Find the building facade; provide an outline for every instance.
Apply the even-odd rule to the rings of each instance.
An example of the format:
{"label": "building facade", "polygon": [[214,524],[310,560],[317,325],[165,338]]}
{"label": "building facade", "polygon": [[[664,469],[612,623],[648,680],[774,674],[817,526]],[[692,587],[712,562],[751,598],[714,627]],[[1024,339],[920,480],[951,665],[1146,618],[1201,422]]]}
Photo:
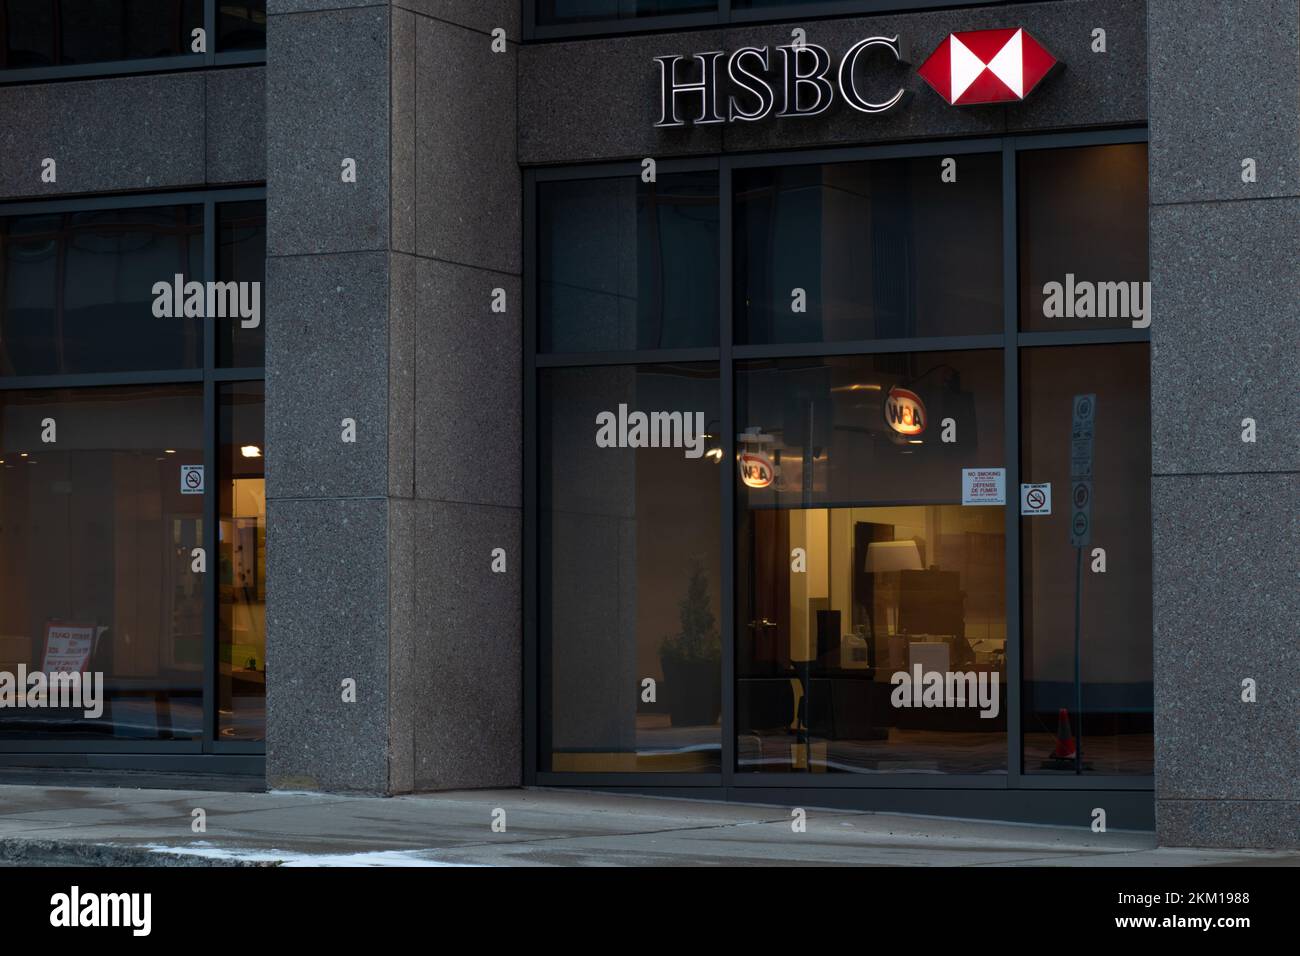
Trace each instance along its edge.
{"label": "building facade", "polygon": [[1300,229],[1300,4],[1102,0],[991,2],[689,0],[123,2],[112,16],[36,3],[2,5],[0,67],[0,671],[102,673],[101,713],[41,705],[20,690],[0,713],[0,767],[238,774],[275,788],[382,793],[487,786],[597,787],[795,806],[871,809],[1154,829],[1162,845],[1295,846],[1300,838],[1300,644],[1296,636],[1297,233]]}

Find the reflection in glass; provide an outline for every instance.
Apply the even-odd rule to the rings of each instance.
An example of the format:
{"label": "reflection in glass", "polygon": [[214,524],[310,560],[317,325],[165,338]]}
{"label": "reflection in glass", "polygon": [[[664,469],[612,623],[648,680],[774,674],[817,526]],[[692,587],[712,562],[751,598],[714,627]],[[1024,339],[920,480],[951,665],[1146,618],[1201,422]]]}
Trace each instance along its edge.
{"label": "reflection in glass", "polygon": [[265,633],[266,589],[266,509],[264,467],[265,456],[263,382],[226,383],[220,386],[218,534],[219,539],[218,712],[217,735],[223,739],[261,740],[265,735],[266,638]]}
{"label": "reflection in glass", "polygon": [[659,175],[656,183],[644,183],[637,177],[541,183],[538,188],[539,231],[538,300],[541,351],[576,352],[641,348],[678,348],[718,344],[718,181],[716,172]]}
{"label": "reflection in glass", "polygon": [[[770,484],[742,487],[742,500],[753,508],[783,508],[900,501],[910,503],[961,501],[962,468],[1003,467],[1003,433],[1002,354],[994,350],[898,353],[848,357],[779,359],[746,362],[739,366],[737,408],[738,452],[763,449],[775,471]],[[951,419],[949,441],[943,441],[944,419]]]}
{"label": "reflection in glass", "polygon": [[1002,331],[1002,256],[1001,161],[998,153],[958,156],[956,182],[943,181],[942,156],[735,170],[735,310],[738,343],[792,343],[946,335],[996,334]]}
{"label": "reflection in glass", "polygon": [[[1140,143],[1077,148],[1021,151],[1018,155],[1018,237],[1020,257],[1020,328],[1025,331],[1129,328],[1136,316],[1135,297],[1139,295],[1149,308],[1149,297],[1141,284],[1149,280],[1147,144]],[[1060,284],[1059,303],[1055,291],[1044,293],[1049,283]]]}
{"label": "reflection in glass", "polygon": [[203,26],[203,0],[0,0],[0,69],[17,69],[171,56],[191,53],[191,30]]}
{"label": "reflection in glass", "polygon": [[218,249],[217,276],[219,281],[258,282],[261,289],[260,323],[253,327],[245,328],[240,318],[216,319],[220,333],[218,337],[218,366],[245,368],[261,367],[264,363],[265,315],[266,291],[265,286],[266,230],[265,201],[257,201],[217,204],[216,217]]}
{"label": "reflection in glass", "polygon": [[202,206],[188,205],[85,211],[0,218],[0,376],[126,371],[200,367],[202,360],[202,318],[157,318],[153,312],[155,282],[171,282],[178,273],[187,281],[204,279]]}
{"label": "reflection in glass", "polygon": [[636,18],[716,10],[718,0],[537,0],[537,20],[539,24],[553,24]]}
{"label": "reflection in glass", "polygon": [[266,47],[266,0],[217,0],[218,51],[261,49]]}
{"label": "reflection in glass", "polygon": [[[1052,515],[1022,518],[1023,686],[1023,770],[1027,773],[1099,773],[1145,775],[1153,773],[1152,584],[1150,488],[1149,345],[1129,344],[1025,349],[1021,354],[1022,481],[1036,483],[1050,482],[1054,491]],[[1073,398],[1088,393],[1096,396],[1091,460],[1091,542],[1082,550],[1071,545],[1073,475],[1079,471],[1073,457]],[[1080,655],[1083,715],[1077,713],[1075,684],[1075,588],[1080,588]],[[1104,547],[1108,573],[1093,573],[1094,547]]]}
{"label": "reflection in glass", "polygon": [[[719,771],[721,738],[720,473],[721,462],[718,366],[693,364],[539,370],[539,626],[549,707],[542,722],[543,768],[558,771]],[[650,420],[650,431],[637,431],[636,412],[669,414]],[[610,422],[615,422],[602,439],[598,420]],[[647,695],[646,679],[654,680],[653,692]]]}
{"label": "reflection in glass", "polygon": [[[147,740],[193,738],[201,733],[203,672],[203,575],[192,571],[192,551],[203,544],[202,494],[183,494],[182,466],[203,464],[202,393],[200,386],[162,385],[0,393],[0,672],[50,670],[60,642],[65,653],[60,671],[103,672],[106,701],[100,717],[87,719],[81,709],[0,709],[0,736],[15,738],[113,737]],[[57,441],[42,443],[43,420],[55,419]]]}
{"label": "reflection in glass", "polygon": [[[812,772],[1006,772],[1005,531],[1003,506],[961,506],[962,468],[1003,466],[1001,352],[971,351],[743,363],[737,376],[737,769]],[[944,692],[928,706],[904,706],[913,696],[894,698],[903,674],[923,686],[933,672],[942,675]],[[941,441],[949,418],[951,442]]]}

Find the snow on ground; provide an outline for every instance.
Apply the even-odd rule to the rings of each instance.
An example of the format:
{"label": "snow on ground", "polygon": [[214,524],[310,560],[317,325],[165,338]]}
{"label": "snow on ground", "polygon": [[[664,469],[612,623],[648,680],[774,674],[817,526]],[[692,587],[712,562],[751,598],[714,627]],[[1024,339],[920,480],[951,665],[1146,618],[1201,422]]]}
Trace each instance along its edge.
{"label": "snow on ground", "polygon": [[451,867],[472,865],[437,861],[425,855],[432,851],[416,850],[390,851],[372,851],[352,853],[316,854],[289,851],[231,848],[205,842],[179,846],[146,843],[142,848],[152,852],[194,856],[210,859],[238,860],[252,862],[268,862],[279,861],[283,867]]}

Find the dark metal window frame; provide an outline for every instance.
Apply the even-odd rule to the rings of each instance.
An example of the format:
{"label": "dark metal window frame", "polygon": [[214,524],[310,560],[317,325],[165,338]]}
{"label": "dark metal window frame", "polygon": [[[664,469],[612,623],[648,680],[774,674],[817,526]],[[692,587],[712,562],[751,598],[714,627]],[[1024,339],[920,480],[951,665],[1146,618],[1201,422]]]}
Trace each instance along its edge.
{"label": "dark metal window frame", "polygon": [[790,0],[780,6],[746,9],[736,7],[736,0],[716,0],[717,9],[690,13],[651,15],[635,18],[592,20],[562,24],[547,24],[538,22],[538,0],[523,0],[523,38],[525,42],[600,37],[626,34],[751,25],[765,22],[804,21],[833,17],[878,15],[910,12],[925,9],[967,7],[1007,3],[1011,0],[821,0],[802,2]]}
{"label": "dark metal window frame", "polygon": [[[158,384],[201,384],[203,400],[203,462],[206,474],[214,477],[203,498],[203,544],[211,567],[204,580],[203,679],[203,726],[198,740],[0,740],[0,767],[23,762],[17,755],[36,754],[66,757],[67,765],[84,766],[86,755],[105,755],[104,765],[159,767],[158,761],[142,759],[170,755],[166,769],[260,772],[265,741],[223,741],[217,735],[217,650],[218,578],[214,563],[217,552],[218,390],[221,383],[265,380],[264,367],[224,368],[217,366],[216,322],[204,321],[202,367],[186,369],[28,376],[0,376],[0,391]],[[0,217],[198,204],[203,207],[203,275],[192,277],[200,282],[216,279],[218,246],[216,205],[232,202],[266,200],[264,186],[115,196],[104,196],[0,203]],[[111,760],[109,754],[124,758],[118,763]]]}
{"label": "dark metal window frame", "polygon": [[215,67],[264,64],[266,60],[266,49],[217,51],[216,13],[218,0],[204,0],[203,24],[208,40],[208,52],[200,54],[191,53],[172,56],[0,70],[0,86],[67,80],[96,79],[166,72],[176,72]]}
{"label": "dark metal window frame", "polygon": [[[719,175],[719,347],[559,354],[538,352],[537,293],[537,185],[545,182],[640,175],[639,161],[527,169],[524,178],[524,519],[523,523],[524,703],[524,778],[526,785],[600,788],[756,802],[802,801],[814,805],[927,806],[923,812],[997,816],[999,804],[977,797],[978,812],[971,813],[972,793],[1006,790],[1016,795],[1016,818],[1059,819],[1062,806],[1074,810],[1101,793],[1121,801],[1136,816],[1148,818],[1153,775],[1041,775],[1022,771],[1021,516],[1013,503],[1005,508],[1007,639],[1007,673],[1017,677],[1008,681],[1006,774],[824,774],[743,772],[736,769],[735,698],[735,483],[731,471],[721,468],[722,664],[721,773],[632,773],[560,772],[539,770],[549,734],[549,647],[541,647],[539,635],[538,369],[581,366],[626,365],[673,361],[717,361],[724,448],[735,447],[735,365],[745,359],[1001,348],[1004,361],[1004,449],[1008,500],[1020,481],[1020,350],[1035,347],[1150,342],[1149,329],[1131,329],[1022,332],[1019,327],[1019,281],[1017,155],[1034,150],[1147,142],[1145,127],[1116,129],[658,160],[658,173],[716,170]],[[1000,152],[1002,156],[1003,331],[999,334],[793,344],[735,345],[732,327],[732,173],[737,168]]]}

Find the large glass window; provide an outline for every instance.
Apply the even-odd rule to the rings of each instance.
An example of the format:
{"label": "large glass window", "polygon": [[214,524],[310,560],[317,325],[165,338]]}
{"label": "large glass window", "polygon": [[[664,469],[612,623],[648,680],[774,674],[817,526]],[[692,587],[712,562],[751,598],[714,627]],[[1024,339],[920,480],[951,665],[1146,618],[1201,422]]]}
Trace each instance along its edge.
{"label": "large glass window", "polygon": [[[217,277],[220,282],[256,282],[264,293],[266,250],[266,222],[265,203],[260,201],[220,204],[216,206],[218,242]],[[264,313],[265,297],[263,293],[259,298],[256,318],[236,316],[219,319],[218,364],[224,367],[250,368],[263,366],[266,317]]]}
{"label": "large glass window", "polygon": [[[1025,773],[1098,773],[1140,775],[1153,773],[1153,727],[1149,382],[1147,343],[1024,349],[1021,354],[1022,481],[1052,487],[1052,513],[1022,518],[1023,686],[1023,769]],[[1085,398],[1092,408],[1092,427],[1075,426],[1075,398]]]}
{"label": "large glass window", "polygon": [[543,599],[540,622],[548,648],[547,767],[557,771],[719,771],[721,746],[720,507],[721,430],[717,365],[692,364],[569,368],[543,372],[539,381],[540,494],[539,531]]}
{"label": "large glass window", "polygon": [[564,35],[566,27],[576,29],[586,24],[588,28],[624,32],[628,29],[649,30],[664,27],[655,18],[688,16],[685,26],[730,21],[749,23],[760,17],[821,16],[833,14],[857,15],[892,12],[920,7],[965,6],[1003,2],[1003,0],[732,0],[725,5],[716,0],[525,0],[525,12],[532,10],[535,24],[549,35]]}
{"label": "large glass window", "polygon": [[1001,157],[997,153],[956,156],[955,182],[945,172],[943,156],[737,170],[735,174],[735,326],[737,343],[792,343],[997,333],[1002,329]]}
{"label": "large glass window", "polygon": [[161,319],[153,314],[155,283],[172,283],[178,273],[187,280],[203,278],[203,214],[201,205],[177,205],[0,217],[0,376],[127,371],[145,369],[192,368],[202,365],[202,319],[182,315]]}
{"label": "large glass window", "polygon": [[[737,491],[737,765],[740,770],[889,773],[903,771],[1004,772],[1006,714],[1005,505],[963,507],[963,470],[1003,467],[1002,358],[998,350],[743,363],[736,379]],[[944,681],[943,698],[923,703],[924,681],[935,673]]]}
{"label": "large glass window", "polygon": [[[41,201],[0,208],[0,694],[23,673],[52,681],[104,681],[100,711],[26,704],[0,706],[0,750],[30,749],[29,739],[49,740],[54,750],[76,750],[83,739],[99,740],[98,750],[130,752],[134,741],[153,741],[162,751],[254,753],[265,736],[265,513],[262,370],[264,330],[265,212],[260,190],[242,189],[166,197],[165,205],[114,207],[106,199]],[[246,284],[234,292],[208,282]],[[244,328],[244,307],[258,322]],[[226,316],[203,316],[219,304]]]}
{"label": "large glass window", "polygon": [[219,549],[218,682],[218,735],[223,739],[262,739],[265,726],[266,633],[266,503],[264,469],[264,408],[262,381],[222,384],[219,390],[219,440],[218,545]]}
{"label": "large glass window", "polygon": [[185,467],[203,465],[202,387],[173,385],[0,392],[0,672],[103,674],[102,714],[87,714],[84,708],[38,706],[25,697],[25,705],[0,708],[0,736],[9,738],[98,737],[159,740],[197,737],[202,729],[204,578],[192,572],[193,549],[203,547],[203,495],[185,493]]}
{"label": "large glass window", "polygon": [[[892,148],[817,155],[818,163],[721,157],[716,172],[661,175],[657,189],[635,177],[569,180],[549,169],[535,182],[535,342],[530,416],[536,435],[535,541],[539,694],[537,769],[543,772],[718,771],[725,787],[846,785],[935,786],[1045,789],[1139,780],[1152,774],[1149,355],[1140,320],[1041,322],[1044,282],[1146,283],[1145,145],[1092,134],[898,158]],[[701,413],[699,458],[649,439],[687,410]],[[1013,258],[1004,246],[1004,222],[1018,224]],[[1090,417],[1075,422],[1080,397]]]}
{"label": "large glass window", "polygon": [[1018,154],[1018,224],[1020,280],[1020,328],[1025,331],[1055,331],[1077,329],[1118,329],[1149,321],[1149,295],[1147,150],[1145,144],[1121,144],[1064,149],[1027,150]]}
{"label": "large glass window", "polygon": [[19,69],[173,56],[191,52],[191,31],[203,26],[203,0],[0,0],[0,69]]}
{"label": "large glass window", "polygon": [[543,24],[565,24],[585,22],[629,19],[716,10],[718,0],[537,0],[537,20]]}
{"label": "large glass window", "polygon": [[218,47],[222,50],[247,50],[264,48],[266,44],[266,0],[218,0],[217,9]]}
{"label": "large glass window", "polygon": [[676,348],[717,345],[718,267],[718,181],[716,172],[664,174],[647,184],[639,176],[540,183],[538,194],[539,223],[538,306],[541,351],[562,352]]}

